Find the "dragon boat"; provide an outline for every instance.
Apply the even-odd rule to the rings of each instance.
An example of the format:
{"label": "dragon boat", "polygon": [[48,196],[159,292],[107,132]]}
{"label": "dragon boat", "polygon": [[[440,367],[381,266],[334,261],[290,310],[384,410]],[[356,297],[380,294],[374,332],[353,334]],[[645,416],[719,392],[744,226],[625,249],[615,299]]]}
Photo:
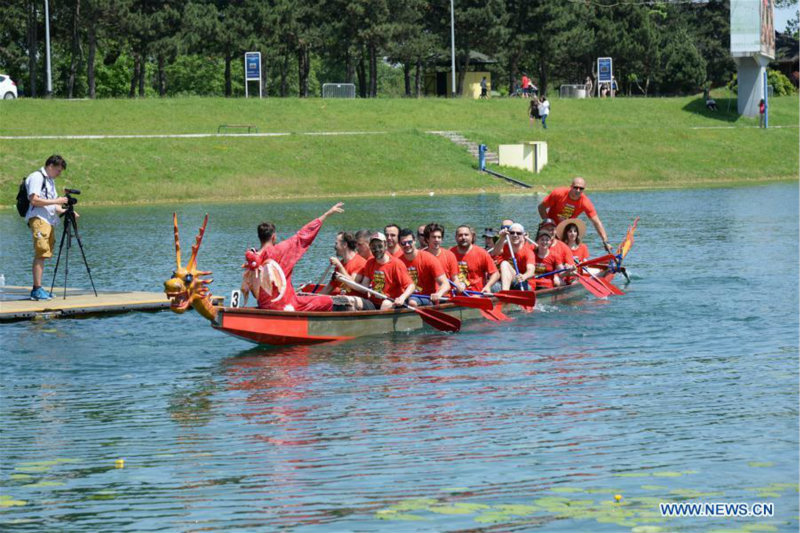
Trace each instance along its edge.
{"label": "dragon boat", "polygon": [[[177,267],[171,278],[164,283],[164,290],[170,300],[170,310],[180,314],[192,309],[211,322],[211,327],[228,334],[261,345],[281,346],[314,344],[347,340],[370,335],[383,335],[398,332],[435,331],[430,324],[413,309],[402,309],[342,312],[305,312],[272,310],[214,305],[209,287],[211,271],[202,271],[197,268],[197,256],[208,221],[207,214],[192,247],[190,259],[186,266],[182,266],[177,217],[173,217]],[[510,320],[504,313],[530,312],[532,309],[502,301],[501,295],[489,298],[494,306],[492,311],[450,303],[438,305],[435,310],[461,322],[483,319]],[[633,235],[638,221],[637,217],[615,255],[604,256],[605,262],[600,264],[595,263],[585,269],[586,273],[599,283],[609,287],[616,274],[625,271],[621,264],[633,244]],[[578,282],[568,285],[535,291],[536,301],[540,303],[561,303],[584,299],[588,288]]]}

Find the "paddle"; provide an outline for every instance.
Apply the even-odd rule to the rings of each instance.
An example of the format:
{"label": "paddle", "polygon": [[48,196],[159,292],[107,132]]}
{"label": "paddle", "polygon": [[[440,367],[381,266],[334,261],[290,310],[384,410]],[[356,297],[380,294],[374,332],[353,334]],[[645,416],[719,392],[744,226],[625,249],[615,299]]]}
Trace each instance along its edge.
{"label": "paddle", "polygon": [[[491,300],[454,295],[454,296],[440,298],[440,302],[449,302],[464,307],[468,307],[489,310],[493,307]],[[431,300],[430,295],[416,294],[412,294],[413,297],[422,299]]]}
{"label": "paddle", "polygon": [[[493,321],[510,321],[512,319],[503,313],[499,308],[495,309],[491,299],[481,298],[474,295],[466,297],[456,295],[452,295],[451,301],[456,302],[463,302],[462,305],[471,306],[475,302],[479,303],[478,309],[483,317]],[[447,280],[453,288],[457,288],[456,284],[451,280]],[[488,303],[488,307],[479,307],[487,305],[484,302]]]}
{"label": "paddle", "polygon": [[603,278],[599,278],[594,274],[587,268],[582,266],[581,268],[589,275],[592,279],[601,284],[613,294],[618,295],[623,295],[626,293],[620,289],[609,281]]}
{"label": "paddle", "polygon": [[325,280],[328,276],[328,272],[330,272],[333,265],[333,263],[328,263],[328,268],[325,269],[325,273],[322,274],[322,277],[320,277],[316,287],[310,292],[316,292],[320,291],[325,288]]}
{"label": "paddle", "polygon": [[575,275],[578,282],[593,295],[599,298],[607,298],[611,294],[610,290],[600,283],[599,284],[584,274],[581,274],[576,271]]}
{"label": "paddle", "polygon": [[[456,318],[439,311],[410,306],[404,303],[403,307],[411,310],[418,314],[423,321],[438,330],[444,331],[459,332],[461,325],[461,321]],[[360,290],[360,291],[374,296],[383,300],[387,300],[393,302],[394,300],[383,294],[368,288],[342,276],[337,273],[336,276],[340,281]]]}
{"label": "paddle", "polygon": [[495,297],[501,302],[513,304],[526,307],[531,307],[535,305],[536,299],[535,292],[531,291],[507,290],[505,291],[501,291],[491,294],[487,294],[475,291],[463,291],[467,294],[488,298]]}

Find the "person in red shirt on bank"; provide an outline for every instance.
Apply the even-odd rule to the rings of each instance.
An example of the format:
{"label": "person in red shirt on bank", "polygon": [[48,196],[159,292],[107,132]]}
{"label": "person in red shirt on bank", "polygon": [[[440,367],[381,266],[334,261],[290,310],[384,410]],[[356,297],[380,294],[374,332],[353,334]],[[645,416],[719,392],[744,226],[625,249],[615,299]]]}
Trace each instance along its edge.
{"label": "person in red shirt on bank", "polygon": [[[402,229],[399,235],[399,243],[405,253],[399,258],[406,267],[411,278],[416,286],[415,293],[430,297],[430,302],[435,305],[449,292],[449,284],[443,268],[440,262],[428,252],[417,250],[413,231],[409,229]],[[424,305],[429,299],[412,297],[409,301],[410,305]]]}
{"label": "person in red shirt on bank", "polygon": [[341,294],[345,295],[353,293],[353,289],[349,286],[345,285],[337,278],[336,273],[351,279],[361,272],[367,260],[357,253],[357,241],[354,235],[348,232],[339,232],[336,237],[334,248],[337,255],[330,258],[330,263],[335,269],[331,279],[327,285],[320,292],[320,294],[329,294],[334,295]]}
{"label": "person in red shirt on bank", "polygon": [[500,279],[500,274],[493,260],[487,251],[482,248],[473,245],[473,229],[467,225],[457,227],[456,234],[457,245],[451,248],[458,262],[459,273],[458,274],[459,282],[465,286],[466,290],[479,291],[487,294],[491,294],[492,285]]}
{"label": "person in red shirt on bank", "polygon": [[[565,268],[565,266],[551,249],[550,242],[552,239],[549,232],[545,231],[540,231],[537,235],[536,241],[537,245],[536,251],[534,255],[535,261],[535,276]],[[552,288],[563,284],[557,273],[546,277],[536,279],[536,288]]]}
{"label": "person in red shirt on bank", "polygon": [[355,282],[364,285],[393,299],[393,301],[384,300],[370,295],[369,300],[377,307],[383,310],[403,306],[414,291],[415,285],[403,263],[398,259],[387,253],[385,234],[378,232],[371,237],[369,245],[373,255],[366,263],[361,272],[355,277]]}
{"label": "person in red shirt on bank", "polygon": [[[529,290],[529,285],[527,280],[534,276],[535,270],[535,261],[532,249],[526,244],[524,227],[518,223],[514,223],[508,228],[500,231],[498,241],[495,246],[494,250],[496,254],[495,258],[500,261],[498,265],[501,275],[501,284],[502,290]],[[512,246],[509,250],[509,241]],[[513,249],[513,257],[511,251]]]}
{"label": "person in red shirt on bank", "polygon": [[459,279],[458,275],[459,271],[458,262],[453,252],[441,246],[445,230],[443,226],[437,223],[430,223],[425,228],[424,233],[428,246],[426,251],[438,259],[442,265],[447,279],[451,281],[457,290],[462,291],[466,288]]}
{"label": "person in red shirt on bank", "polygon": [[543,219],[549,218],[554,220],[556,224],[571,218],[576,218],[581,214],[585,212],[603,241],[604,246],[608,253],[613,253],[613,249],[608,240],[606,232],[592,202],[584,193],[586,187],[585,180],[580,177],[575,177],[572,182],[571,187],[560,187],[553,190],[538,206],[539,215]]}

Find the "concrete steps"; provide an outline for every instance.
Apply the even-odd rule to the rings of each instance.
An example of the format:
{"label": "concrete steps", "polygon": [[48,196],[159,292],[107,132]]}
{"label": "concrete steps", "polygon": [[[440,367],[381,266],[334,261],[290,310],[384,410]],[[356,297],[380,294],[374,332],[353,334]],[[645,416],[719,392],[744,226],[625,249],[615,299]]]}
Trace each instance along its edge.
{"label": "concrete steps", "polygon": [[[472,156],[477,159],[479,154],[478,143],[470,141],[462,135],[457,132],[449,131],[430,131],[426,133],[442,136],[446,138],[457,145],[465,147]],[[499,164],[499,158],[498,154],[487,150],[486,155],[486,164]]]}

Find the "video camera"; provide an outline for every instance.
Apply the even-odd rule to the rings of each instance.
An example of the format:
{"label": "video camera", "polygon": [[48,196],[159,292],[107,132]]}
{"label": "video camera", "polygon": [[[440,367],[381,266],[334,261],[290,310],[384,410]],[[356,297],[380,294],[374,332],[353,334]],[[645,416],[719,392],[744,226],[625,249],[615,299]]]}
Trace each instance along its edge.
{"label": "video camera", "polygon": [[77,189],[64,188],[68,203],[68,208],[73,206],[78,203],[78,199],[73,197],[72,195],[80,195],[81,191]]}

